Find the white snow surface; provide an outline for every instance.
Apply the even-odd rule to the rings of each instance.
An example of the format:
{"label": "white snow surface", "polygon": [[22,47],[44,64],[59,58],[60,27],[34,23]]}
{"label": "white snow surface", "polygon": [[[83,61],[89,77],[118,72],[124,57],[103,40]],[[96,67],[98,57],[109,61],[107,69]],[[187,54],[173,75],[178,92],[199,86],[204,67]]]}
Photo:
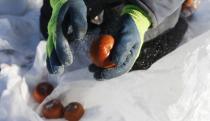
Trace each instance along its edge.
{"label": "white snow surface", "polygon": [[[182,45],[173,52],[164,57],[153,65],[149,70],[132,72],[111,80],[103,81],[95,81],[92,74],[88,72],[87,65],[89,62],[88,58],[85,58],[86,53],[78,52],[73,65],[69,67],[63,75],[50,75],[47,73],[45,59],[45,48],[46,42],[41,40],[39,29],[39,10],[42,4],[42,0],[19,0],[17,3],[12,0],[1,0],[0,3],[0,91],[0,121],[47,121],[47,119],[43,118],[40,112],[43,104],[52,99],[59,98],[65,107],[68,103],[76,101],[82,103],[85,108],[86,112],[81,121],[210,121],[210,20],[210,0],[203,0],[197,12],[189,21],[189,29],[185,37]],[[47,80],[56,87],[52,94],[46,98],[42,104],[38,105],[33,99],[31,94],[35,87],[38,83]],[[76,46],[73,51],[79,50],[80,46]],[[64,121],[64,119],[55,119],[54,121]],[[94,38],[86,36],[86,39]],[[87,51],[87,48],[83,48],[83,51]]]}

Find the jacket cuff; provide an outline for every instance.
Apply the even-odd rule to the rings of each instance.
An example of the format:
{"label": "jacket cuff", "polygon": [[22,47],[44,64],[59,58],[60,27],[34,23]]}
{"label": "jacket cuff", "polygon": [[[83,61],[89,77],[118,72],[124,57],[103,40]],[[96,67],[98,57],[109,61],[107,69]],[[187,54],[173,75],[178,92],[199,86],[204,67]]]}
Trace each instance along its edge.
{"label": "jacket cuff", "polygon": [[49,19],[47,30],[48,28],[48,35],[47,46],[46,50],[47,48],[47,55],[50,57],[52,53],[53,48],[56,48],[55,42],[56,40],[55,41],[56,37],[56,31],[58,19],[59,14],[60,10],[65,3],[67,3],[67,0],[50,0],[50,4],[52,8],[52,14],[50,20]]}
{"label": "jacket cuff", "polygon": [[131,16],[135,23],[139,32],[141,37],[142,37],[141,40],[144,40],[144,35],[146,31],[147,31],[151,24],[150,19],[150,18],[146,12],[142,10],[138,7],[134,5],[127,5],[123,8],[122,12],[122,16],[124,14],[129,14]]}

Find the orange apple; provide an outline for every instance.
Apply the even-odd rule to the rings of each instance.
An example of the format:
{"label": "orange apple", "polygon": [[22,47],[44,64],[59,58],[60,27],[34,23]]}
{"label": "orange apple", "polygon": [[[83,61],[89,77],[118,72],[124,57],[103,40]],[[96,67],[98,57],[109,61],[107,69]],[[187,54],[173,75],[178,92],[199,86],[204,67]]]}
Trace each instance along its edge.
{"label": "orange apple", "polygon": [[116,66],[116,64],[112,63],[109,58],[109,56],[114,45],[115,41],[116,40],[112,37],[114,36],[108,35],[102,35],[99,39],[99,41],[95,41],[93,42],[90,50],[90,54],[92,62],[97,66],[103,68],[111,68]]}

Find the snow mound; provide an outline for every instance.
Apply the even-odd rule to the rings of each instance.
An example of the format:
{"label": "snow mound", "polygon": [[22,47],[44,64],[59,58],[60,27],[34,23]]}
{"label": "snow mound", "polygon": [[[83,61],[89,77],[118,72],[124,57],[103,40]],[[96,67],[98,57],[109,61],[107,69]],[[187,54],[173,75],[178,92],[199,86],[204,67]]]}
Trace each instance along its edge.
{"label": "snow mound", "polygon": [[[71,102],[76,101],[81,102],[87,111],[81,121],[210,121],[210,35],[210,30],[209,14],[210,10],[209,6],[210,0],[202,1],[201,8],[192,18],[188,20],[189,24],[189,28],[181,47],[155,63],[148,71],[135,71],[111,80],[99,82],[94,80],[92,74],[88,72],[87,68],[80,68],[88,65],[88,58],[84,58],[85,53],[79,52],[75,54],[79,55],[73,65],[62,75],[49,75],[46,69],[45,57],[46,59],[45,50],[46,43],[44,41],[40,42],[41,38],[39,30],[39,11],[42,4],[42,0],[20,0],[14,4],[13,0],[1,0],[0,3],[0,121],[48,121],[41,116],[40,111],[43,104],[52,99],[59,98],[62,102],[64,106]],[[52,94],[46,98],[42,104],[38,105],[31,96],[31,94],[37,84],[43,81],[49,81],[56,87]],[[54,121],[62,121],[65,119],[58,119]],[[80,45],[73,48],[77,50]],[[88,48],[83,48],[85,52]]]}
{"label": "snow mound", "polygon": [[[57,98],[61,99],[62,103],[66,105],[70,102],[76,101],[81,102],[87,111],[81,121],[133,121],[148,121],[199,121],[208,121],[210,112],[210,62],[210,41],[209,39],[210,31],[209,31],[179,48],[175,51],[152,66],[152,68],[147,71],[136,71],[108,81],[99,82],[94,80],[91,73],[90,74],[86,68],[71,72],[67,72],[59,76],[52,76],[48,75],[44,65],[45,59],[44,51],[45,49],[45,42],[41,42],[38,47],[34,65],[30,71],[22,76],[17,66],[13,65],[3,65],[0,78],[1,82],[1,86],[0,113],[1,111],[0,121],[26,121],[33,120],[44,121],[45,119],[39,116],[43,104],[52,99]],[[35,85],[44,80],[48,80],[56,86],[56,88],[51,95],[47,97],[43,103],[38,106],[30,95]]]}

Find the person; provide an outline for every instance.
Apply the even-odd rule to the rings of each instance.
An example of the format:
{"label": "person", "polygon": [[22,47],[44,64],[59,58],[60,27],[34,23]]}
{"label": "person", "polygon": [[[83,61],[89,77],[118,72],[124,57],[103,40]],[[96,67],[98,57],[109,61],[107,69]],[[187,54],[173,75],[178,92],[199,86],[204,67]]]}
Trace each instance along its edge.
{"label": "person", "polygon": [[[150,40],[154,38],[175,26],[183,10],[186,11],[190,9],[186,7],[183,9],[183,3],[187,4],[185,0],[162,0],[164,1],[156,0],[90,0],[44,0],[43,6],[41,10],[40,25],[41,31],[43,35],[47,40],[47,59],[46,59],[48,71],[54,74],[61,73],[64,71],[64,67],[72,64],[73,60],[72,51],[70,47],[71,42],[76,41],[81,41],[84,37],[89,28],[89,24],[91,20],[105,11],[111,9],[117,9],[120,14],[119,17],[118,25],[112,34],[117,38],[116,43],[111,53],[111,61],[117,65],[116,67],[107,69],[100,68],[92,64],[91,63],[90,70],[94,73],[94,77],[99,80],[110,79],[124,74],[125,73],[130,71],[140,54],[143,43]],[[113,25],[115,21],[109,21],[107,25]],[[104,18],[110,15],[108,14],[104,14]]]}

